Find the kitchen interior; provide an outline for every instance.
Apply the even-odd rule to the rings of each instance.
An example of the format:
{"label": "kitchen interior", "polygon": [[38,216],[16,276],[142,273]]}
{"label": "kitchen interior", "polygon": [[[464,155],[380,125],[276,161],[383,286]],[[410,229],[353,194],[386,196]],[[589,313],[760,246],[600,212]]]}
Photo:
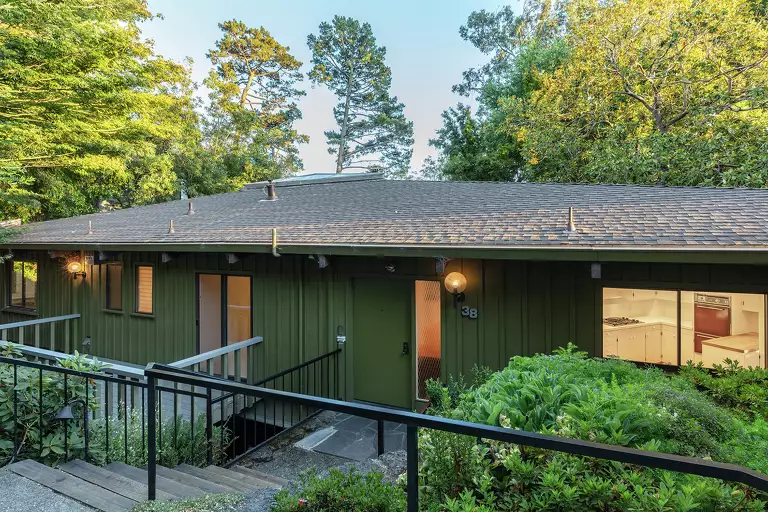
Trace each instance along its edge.
{"label": "kitchen interior", "polygon": [[[688,361],[702,362],[705,367],[722,364],[725,359],[737,360],[742,366],[765,367],[765,295],[740,293],[612,288],[603,288],[603,356],[619,358],[637,362],[670,365],[684,364]],[[678,309],[679,307],[680,328],[678,333]]]}

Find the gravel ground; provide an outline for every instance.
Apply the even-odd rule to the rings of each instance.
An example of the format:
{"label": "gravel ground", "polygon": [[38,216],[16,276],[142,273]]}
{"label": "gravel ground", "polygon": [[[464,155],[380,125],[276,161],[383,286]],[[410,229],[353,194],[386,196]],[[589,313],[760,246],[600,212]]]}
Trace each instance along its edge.
{"label": "gravel ground", "polygon": [[89,512],[93,509],[56,493],[49,489],[27,479],[5,470],[0,470],[0,512],[19,512],[23,511],[48,512]]}

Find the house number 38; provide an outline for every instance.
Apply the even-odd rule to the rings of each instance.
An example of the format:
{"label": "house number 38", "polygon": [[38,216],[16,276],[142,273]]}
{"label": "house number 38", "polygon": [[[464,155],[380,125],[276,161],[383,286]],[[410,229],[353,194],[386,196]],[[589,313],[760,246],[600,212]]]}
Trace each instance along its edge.
{"label": "house number 38", "polygon": [[461,309],[461,314],[463,317],[467,317],[471,319],[477,319],[478,317],[478,310],[475,308],[471,308],[467,306],[463,306]]}

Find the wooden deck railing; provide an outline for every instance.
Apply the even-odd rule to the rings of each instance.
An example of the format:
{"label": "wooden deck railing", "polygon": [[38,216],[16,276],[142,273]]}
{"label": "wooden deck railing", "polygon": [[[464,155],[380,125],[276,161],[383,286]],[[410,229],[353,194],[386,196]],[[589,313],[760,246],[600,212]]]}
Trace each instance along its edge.
{"label": "wooden deck railing", "polygon": [[[36,348],[46,348],[50,350],[56,350],[58,335],[62,338],[63,343],[62,352],[69,354],[71,351],[71,327],[70,322],[81,317],[81,314],[70,314],[54,317],[44,318],[0,324],[0,340],[11,341],[27,346],[33,346]],[[41,327],[48,326],[48,335],[47,347],[42,346],[46,342],[41,335]],[[15,333],[14,339],[8,339],[9,333]],[[62,329],[57,329],[56,326],[62,326]],[[32,331],[30,340],[29,333],[30,329]]]}

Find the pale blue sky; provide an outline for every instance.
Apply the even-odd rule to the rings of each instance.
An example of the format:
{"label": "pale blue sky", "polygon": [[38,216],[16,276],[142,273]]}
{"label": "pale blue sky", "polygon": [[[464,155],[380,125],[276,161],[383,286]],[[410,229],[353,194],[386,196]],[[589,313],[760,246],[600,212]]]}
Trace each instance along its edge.
{"label": "pale blue sky", "polygon": [[[316,33],[320,22],[331,20],[335,14],[350,16],[370,23],[379,44],[387,47],[387,62],[393,73],[392,91],[406,106],[405,115],[414,122],[415,141],[412,168],[419,169],[424,158],[433,152],[427,141],[441,125],[440,113],[461,99],[451,92],[451,86],[459,82],[463,70],[483,63],[488,59],[458,35],[458,30],[473,10],[485,9],[496,10],[503,4],[503,0],[392,0],[388,1],[350,0],[149,0],[149,9],[164,16],[143,26],[144,37],[155,40],[156,51],[165,56],[179,61],[189,56],[194,60],[193,79],[200,84],[207,75],[211,64],[204,56],[220,36],[218,22],[236,18],[251,26],[264,26],[281,44],[289,46],[293,54],[304,63],[304,71],[308,71],[311,55],[306,45],[307,34]],[[323,132],[335,126],[331,110],[337,99],[324,88],[313,88],[306,79],[303,83],[308,95],[300,103],[304,118],[297,125],[299,131],[310,136],[310,143],[300,146],[306,172],[333,172],[335,159],[327,153]]]}

